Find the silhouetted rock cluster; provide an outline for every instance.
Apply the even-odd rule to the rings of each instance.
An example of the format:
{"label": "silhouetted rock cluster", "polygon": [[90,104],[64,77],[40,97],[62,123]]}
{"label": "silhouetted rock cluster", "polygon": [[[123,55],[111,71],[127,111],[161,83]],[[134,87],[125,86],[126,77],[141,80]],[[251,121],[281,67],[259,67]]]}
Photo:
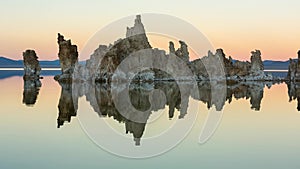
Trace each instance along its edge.
{"label": "silhouetted rock cluster", "polygon": [[65,40],[63,35],[62,37],[62,35],[58,33],[58,38],[59,51],[58,55],[60,62],[61,69],[63,74],[55,76],[55,80],[60,81],[67,82],[71,82],[72,80],[72,75],[74,71],[75,66],[78,62],[78,54],[77,47],[76,45],[72,45],[71,40]]}
{"label": "silhouetted rock cluster", "polygon": [[27,51],[23,52],[23,56],[24,70],[24,77],[23,75],[24,80],[35,80],[39,79],[40,74],[41,70],[41,68],[39,64],[38,58],[35,51],[33,50],[25,50]]}
{"label": "silhouetted rock cluster", "polygon": [[219,79],[223,79],[237,81],[270,81],[274,79],[271,75],[267,75],[262,71],[264,70],[260,51],[258,50],[251,52],[252,56],[250,57],[251,62],[246,61],[244,62],[232,59],[231,57],[227,58],[222,49],[217,49],[215,54],[209,51],[207,56],[200,59],[197,59],[191,62],[191,66],[193,71],[199,80],[203,80],[212,79],[214,80]]}
{"label": "silhouetted rock cluster", "polygon": [[[243,81],[269,81],[276,80],[270,75],[265,74],[260,50],[251,51],[251,62],[234,60],[231,57],[227,58],[222,49],[217,49],[214,55],[210,50],[207,56],[193,61],[189,61],[189,56],[188,45],[183,41],[179,41],[180,47],[176,50],[173,42],[169,42],[169,55],[164,50],[154,49],[151,46],[146,35],[144,27],[141,21],[141,16],[137,14],[133,27],[127,29],[126,38],[120,39],[110,46],[100,45],[98,49],[96,49],[89,60],[87,60],[86,65],[76,67],[76,79],[83,80],[83,81],[90,80],[103,83],[114,81],[132,80],[131,74],[136,73],[132,71],[117,71],[118,66],[127,58],[132,55],[130,65],[139,65],[142,67],[152,67],[147,70],[140,69],[138,81],[160,81],[181,80],[190,80],[194,78],[197,80],[220,80]],[[184,72],[186,68],[192,71],[193,75],[180,74],[180,72]],[[139,56],[146,56],[151,55],[158,56],[154,59],[145,59]],[[152,68],[158,65],[164,65],[165,70],[159,70]],[[183,63],[174,59],[174,55],[181,59]],[[177,77],[172,77],[173,73],[177,73]]]}

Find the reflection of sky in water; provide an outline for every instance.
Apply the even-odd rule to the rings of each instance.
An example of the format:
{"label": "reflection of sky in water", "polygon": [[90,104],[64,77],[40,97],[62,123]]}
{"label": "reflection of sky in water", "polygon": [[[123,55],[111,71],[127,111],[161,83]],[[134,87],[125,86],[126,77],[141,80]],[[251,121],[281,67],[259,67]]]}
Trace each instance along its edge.
{"label": "reflection of sky in water", "polygon": [[[61,88],[59,84],[54,81],[52,77],[46,77],[41,80],[42,84],[37,101],[33,107],[28,107],[22,104],[23,82],[21,77],[11,77],[0,81],[1,100],[0,126],[1,132],[0,147],[1,151],[0,158],[0,168],[71,168],[116,167],[131,168],[135,167],[148,168],[153,168],[159,164],[163,167],[168,168],[262,168],[299,168],[300,164],[298,159],[300,144],[300,115],[297,110],[297,101],[289,103],[288,91],[285,84],[273,85],[270,90],[265,87],[260,111],[251,110],[249,100],[233,98],[230,105],[227,101],[223,110],[224,114],[220,125],[211,139],[204,144],[198,144],[199,135],[208,113],[206,106],[200,102],[200,111],[196,123],[191,132],[184,141],[170,151],[160,156],[147,159],[135,160],[117,157],[103,150],[94,144],[86,135],[80,127],[77,117],[72,117],[71,123],[65,123],[61,128],[57,129],[58,106]],[[168,108],[159,111],[164,113],[155,121],[147,125],[143,137],[148,137],[159,133],[162,129],[155,124],[173,123],[168,117]],[[109,123],[120,133],[125,133],[124,124],[110,119]],[[79,107],[87,104],[84,97],[79,99]],[[178,117],[179,112],[175,112],[174,119]],[[82,113],[79,108],[78,114]],[[140,145],[143,146],[143,140]]]}

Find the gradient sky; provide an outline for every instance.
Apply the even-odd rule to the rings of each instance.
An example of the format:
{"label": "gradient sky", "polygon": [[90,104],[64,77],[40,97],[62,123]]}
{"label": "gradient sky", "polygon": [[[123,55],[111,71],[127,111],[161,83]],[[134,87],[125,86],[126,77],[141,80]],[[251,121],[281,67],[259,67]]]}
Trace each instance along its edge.
{"label": "gradient sky", "polygon": [[189,1],[159,0],[144,1],[138,0],[122,1],[112,0],[108,1],[96,0],[46,0],[10,0],[10,1],[0,1],[0,19],[1,23],[0,30],[0,56],[4,56],[15,59],[21,59],[23,51],[27,49],[35,49],[41,61],[42,60],[52,60],[57,59],[58,50],[56,40],[58,32],[62,33],[67,39],[71,38],[73,43],[77,45],[80,51],[88,40],[100,29],[111,22],[126,16],[142,13],[161,13],[175,16],[185,20],[199,29],[212,43],[215,48],[223,48],[228,57],[230,54],[233,58],[243,60],[249,60],[251,50],[258,49],[262,50],[262,59],[285,60],[291,57],[296,57],[297,52],[300,47],[300,0],[252,0],[247,1],[235,0],[193,0]]}

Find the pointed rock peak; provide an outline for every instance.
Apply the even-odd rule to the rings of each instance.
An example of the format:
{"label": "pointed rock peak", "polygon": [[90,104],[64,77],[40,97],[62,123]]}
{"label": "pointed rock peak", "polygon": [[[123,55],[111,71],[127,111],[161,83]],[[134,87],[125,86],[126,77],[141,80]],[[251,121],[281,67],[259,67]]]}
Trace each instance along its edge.
{"label": "pointed rock peak", "polygon": [[257,50],[251,52],[252,56],[255,57],[260,57],[261,55],[261,54],[260,50],[255,49]]}
{"label": "pointed rock peak", "polygon": [[213,55],[213,54],[209,49],[208,53],[208,57],[212,57]]}
{"label": "pointed rock peak", "polygon": [[141,15],[136,15],[135,24],[135,25],[139,24],[143,24],[141,22]]}
{"label": "pointed rock peak", "polygon": [[141,21],[141,16],[139,15],[137,15],[135,21],[134,26],[130,28],[128,27],[127,26],[126,38],[130,37],[131,36],[142,34],[145,34],[145,30],[143,25]]}
{"label": "pointed rock peak", "polygon": [[183,41],[180,40],[179,42],[182,48],[183,47],[187,47],[187,44]]}
{"label": "pointed rock peak", "polygon": [[173,53],[174,54],[175,53],[175,49],[174,44],[171,40],[169,43],[169,53]]}
{"label": "pointed rock peak", "polygon": [[183,41],[180,40],[179,43],[180,43],[180,47],[175,53],[175,54],[187,62],[189,62],[189,55],[188,48],[187,44]]}
{"label": "pointed rock peak", "polygon": [[64,36],[59,33],[58,34],[58,39],[57,37],[58,43],[65,41]]}
{"label": "pointed rock peak", "polygon": [[225,58],[225,55],[223,49],[219,48],[221,49],[217,49],[216,51],[216,55],[219,55],[217,56],[221,57]]}
{"label": "pointed rock peak", "polygon": [[251,70],[252,72],[256,72],[263,71],[264,69],[263,63],[261,58],[261,54],[260,50],[254,50],[256,51],[252,51],[251,54],[252,54],[250,59],[251,61]]}

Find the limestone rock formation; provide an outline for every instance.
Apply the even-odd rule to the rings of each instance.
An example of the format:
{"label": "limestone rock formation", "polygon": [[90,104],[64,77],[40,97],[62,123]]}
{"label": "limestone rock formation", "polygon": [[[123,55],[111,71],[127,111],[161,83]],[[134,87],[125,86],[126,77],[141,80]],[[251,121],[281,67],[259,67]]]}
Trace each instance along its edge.
{"label": "limestone rock formation", "polygon": [[233,64],[233,66],[235,69],[236,70],[230,73],[231,76],[235,76],[237,74],[239,76],[244,76],[248,75],[249,72],[251,68],[251,63],[247,61],[243,62],[243,61],[236,60]]}
{"label": "limestone rock formation", "polygon": [[[136,75],[138,81],[155,81],[159,80],[163,81],[182,80],[189,80],[193,79],[202,80],[216,80],[245,81],[270,81],[275,79],[271,75],[264,74],[264,69],[260,51],[258,50],[251,52],[251,62],[234,60],[230,55],[228,59],[222,49],[217,49],[216,53],[208,52],[208,55],[196,60],[190,61],[189,55],[188,46],[184,41],[179,40],[180,47],[176,50],[173,42],[169,42],[169,55],[164,50],[154,49],[150,45],[143,26],[140,15],[137,15],[133,27],[127,29],[126,38],[117,40],[114,44],[109,46],[101,45],[94,52],[84,66],[76,66],[75,71],[77,76],[76,79],[85,81],[89,80],[97,82],[105,83],[113,81],[134,80],[129,78],[134,72],[125,72],[118,69],[119,65],[130,56],[131,62],[126,64],[133,65],[140,65],[141,69],[137,77]],[[185,67],[192,71],[192,75],[187,76],[183,74]],[[140,56],[148,56],[146,55],[158,56],[153,59],[144,59]],[[156,65],[163,65],[166,70],[160,70],[152,67],[160,67]],[[175,61],[174,56],[181,59],[181,61]],[[172,77],[174,73],[182,77]],[[299,76],[300,74],[300,65],[299,67]],[[145,65],[152,68],[148,68]]]}
{"label": "limestone rock formation", "polygon": [[297,62],[290,58],[289,63],[287,78],[287,79],[291,81],[295,81],[297,66]]}
{"label": "limestone rock formation", "polygon": [[174,44],[171,40],[169,43],[169,53],[171,53],[175,54],[175,49]]}
{"label": "limestone rock formation", "polygon": [[[182,59],[186,62],[189,62],[189,56],[188,47],[186,43],[182,41],[179,41],[180,45],[180,48],[175,51],[175,55]],[[170,53],[174,53],[173,50],[175,49],[171,49],[172,48],[174,48],[174,46],[173,42],[170,42],[170,47]]]}
{"label": "limestone rock formation", "polygon": [[105,52],[103,52],[103,58],[100,58],[101,62],[99,67],[96,72],[96,76],[95,80],[99,82],[110,82],[115,71],[118,65],[128,56],[133,53],[141,50],[146,49],[152,48],[148,41],[148,39],[145,32],[143,24],[142,24],[140,15],[137,15],[134,26],[130,28],[127,28],[126,38],[125,39],[121,39],[115,42],[113,46],[109,47],[109,49]]}
{"label": "limestone rock formation", "polygon": [[134,26],[130,28],[128,27],[127,26],[126,38],[133,36],[135,36],[141,34],[145,34],[145,30],[143,25],[141,21],[141,16],[139,15],[137,15],[135,21]]}
{"label": "limestone rock formation", "polygon": [[72,79],[72,75],[74,71],[75,66],[78,62],[78,54],[77,47],[76,45],[72,45],[71,40],[65,40],[63,36],[59,33],[58,34],[58,38],[59,51],[58,55],[60,62],[61,69],[63,74],[55,76],[55,80],[62,81],[66,81],[70,82]]}
{"label": "limestone rock formation", "polygon": [[263,64],[261,58],[261,54],[259,50],[252,52],[251,59],[250,57],[251,62],[246,61],[244,62],[236,60],[234,61],[231,57],[227,58],[222,49],[217,49],[215,54],[209,51],[207,56],[200,59],[197,59],[191,62],[191,66],[193,70],[193,72],[197,75],[199,80],[212,79],[219,79],[226,78],[227,80],[240,81],[269,81],[274,79],[271,75],[266,75],[263,70],[264,70]]}
{"label": "limestone rock formation", "polygon": [[297,65],[295,73],[295,78],[298,82],[300,78],[300,49],[297,54],[298,54],[298,58]]}
{"label": "limestone rock formation", "polygon": [[[141,18],[138,14],[133,27],[127,29],[126,38],[117,40],[114,44],[109,46],[101,45],[94,52],[86,63],[84,67],[80,66],[76,67],[75,71],[75,75],[78,75],[77,79],[85,81],[90,80],[98,82],[107,82],[116,81],[129,80],[129,75],[131,78],[131,72],[124,72],[116,70],[116,69],[125,58],[128,58],[128,56],[136,56],[131,58],[130,65],[140,65],[141,67],[146,64],[152,67],[159,65],[166,68],[169,72],[176,72],[189,63],[189,55],[188,48],[185,42],[179,41],[180,45],[179,49],[175,50],[173,42],[170,42],[171,53],[177,56],[182,59],[184,64],[177,66],[171,63],[168,63],[168,58],[172,56],[166,55],[165,51],[157,49],[153,49],[149,43],[148,39],[146,35],[144,27],[141,21]],[[134,80],[142,81],[165,80],[172,80],[172,77],[163,72],[163,71],[151,69],[142,70],[138,74]],[[139,56],[146,56],[148,55],[155,56],[155,59],[145,59]]]}
{"label": "limestone rock formation", "polygon": [[263,74],[264,67],[263,64],[261,57],[261,52],[258,50],[254,50],[256,51],[252,51],[251,54],[252,54],[250,59],[251,61],[251,73],[255,75],[259,75]]}
{"label": "limestone rock formation", "polygon": [[296,61],[292,59],[290,59],[290,63],[289,64],[287,77],[286,79],[290,81],[300,81],[300,49],[297,54],[298,54],[298,60]]}
{"label": "limestone rock formation", "polygon": [[27,51],[23,52],[23,56],[24,72],[24,77],[23,75],[24,80],[28,80],[32,79],[34,80],[39,79],[40,74],[41,70],[41,68],[39,64],[38,58],[34,50],[25,50]]}

